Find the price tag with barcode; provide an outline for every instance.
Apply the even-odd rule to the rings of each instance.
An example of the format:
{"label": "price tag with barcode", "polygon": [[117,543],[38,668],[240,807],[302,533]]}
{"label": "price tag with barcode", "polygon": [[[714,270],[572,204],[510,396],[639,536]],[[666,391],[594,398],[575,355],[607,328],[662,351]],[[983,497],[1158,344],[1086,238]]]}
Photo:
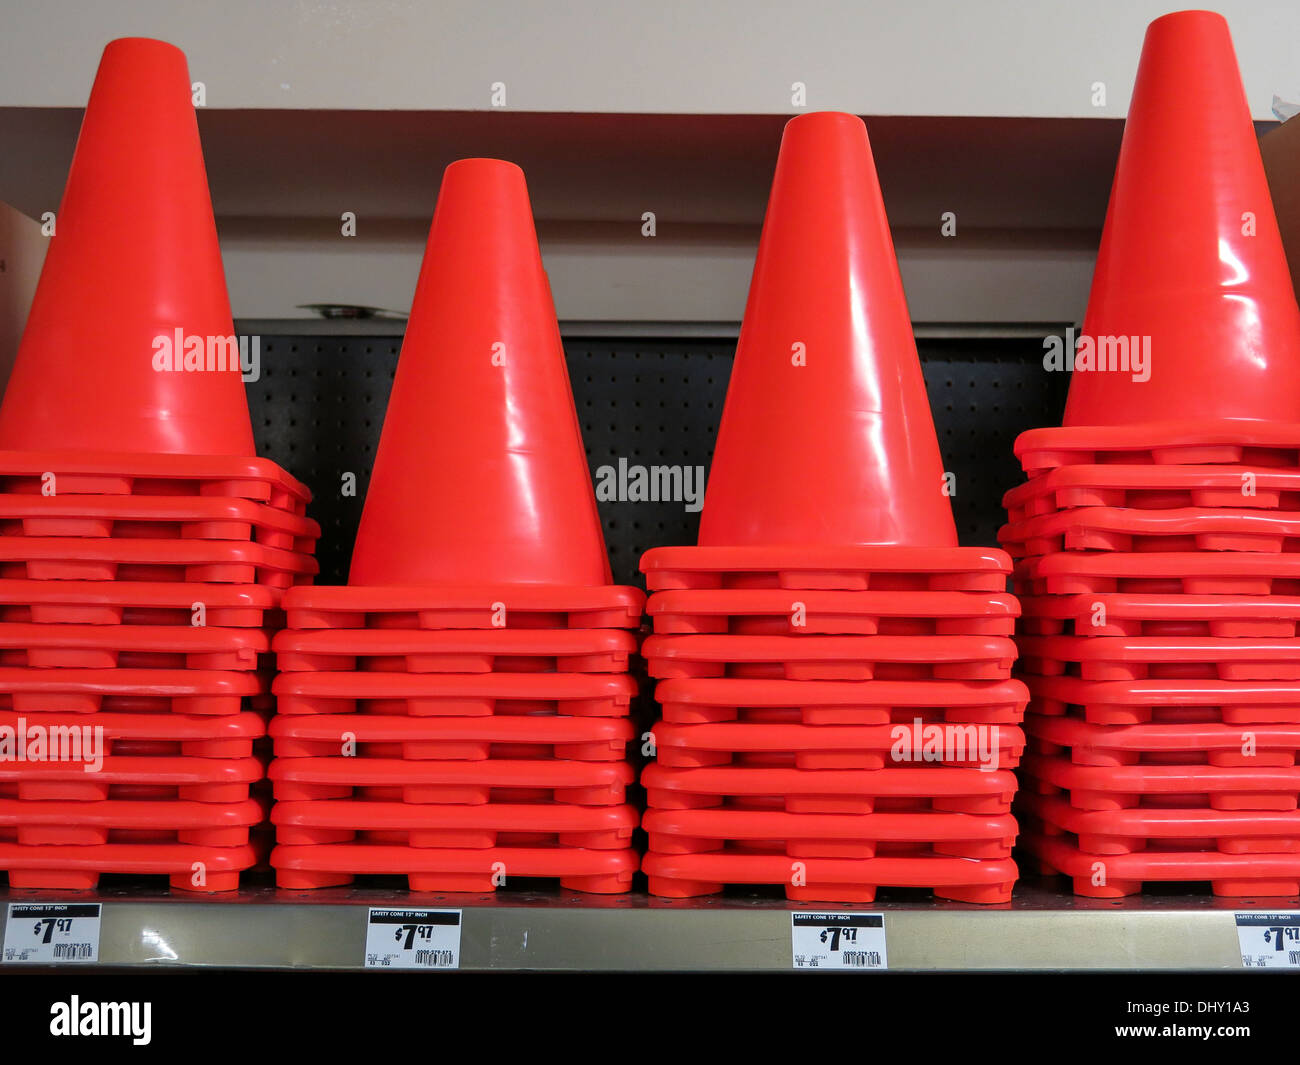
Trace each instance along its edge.
{"label": "price tag with barcode", "polygon": [[804,970],[818,969],[841,970],[882,970],[888,967],[883,913],[797,912],[791,913],[792,929],[793,968]]}
{"label": "price tag with barcode", "polygon": [[93,963],[98,961],[102,908],[100,903],[9,903],[1,955],[3,962],[49,965],[67,963]]}
{"label": "price tag with barcode", "polygon": [[459,965],[462,915],[460,910],[406,909],[386,909],[371,907],[368,916],[365,962],[365,968],[416,969],[457,969]]}
{"label": "price tag with barcode", "polygon": [[1300,911],[1278,912],[1266,912],[1252,911],[1235,915],[1243,968],[1285,968],[1300,969]]}

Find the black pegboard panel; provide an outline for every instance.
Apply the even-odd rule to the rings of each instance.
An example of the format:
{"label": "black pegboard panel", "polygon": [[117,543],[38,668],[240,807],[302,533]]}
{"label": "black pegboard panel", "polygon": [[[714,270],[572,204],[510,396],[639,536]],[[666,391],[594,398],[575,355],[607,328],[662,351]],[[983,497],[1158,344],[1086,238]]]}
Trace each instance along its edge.
{"label": "black pegboard panel", "polygon": [[996,531],[1006,519],[1000,502],[1004,493],[1025,478],[1011,448],[1016,437],[1027,428],[1060,424],[1069,380],[1068,374],[1046,372],[1042,366],[1043,345],[1041,336],[1015,339],[953,339],[917,341],[945,468],[955,474],[956,491],[952,501],[960,542],[965,545],[996,546]]}
{"label": "black pegboard panel", "polygon": [[[261,334],[261,378],[247,386],[259,453],[276,461],[310,486],[316,498],[310,511],[324,529],[319,551],[322,583],[343,583],[400,348],[400,336],[270,336]],[[604,465],[704,467],[707,472],[730,371],[735,341],[728,339],[599,339],[566,337],[565,349],[592,476]],[[1059,422],[1068,378],[1042,371],[1040,339],[1011,340],[943,339],[918,343],[946,468],[956,475],[954,510],[963,544],[990,545],[1002,520],[1001,493],[1021,479],[1010,445],[1024,428]],[[599,503],[616,581],[638,584],[637,561],[648,546],[694,542],[699,518],[680,502],[615,501]],[[344,496],[342,488],[346,473],[356,474],[356,496]]]}

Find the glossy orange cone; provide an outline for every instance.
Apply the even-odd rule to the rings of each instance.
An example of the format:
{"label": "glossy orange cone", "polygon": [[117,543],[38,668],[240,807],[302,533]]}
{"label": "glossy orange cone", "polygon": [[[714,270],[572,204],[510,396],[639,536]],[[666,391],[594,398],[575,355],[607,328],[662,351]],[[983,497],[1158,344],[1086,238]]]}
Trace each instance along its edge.
{"label": "glossy orange cone", "polygon": [[160,41],[133,38],[113,41],[105,49],[87,107],[56,225],[0,414],[0,450],[251,456],[254,451],[248,408],[236,353],[232,370],[155,370],[155,361],[178,339],[201,338],[204,355],[230,366],[229,350],[216,344],[235,337],[185,60],[179,49]]}
{"label": "glossy orange cone", "polygon": [[888,224],[865,127],[857,117],[837,113],[818,113],[794,118],[785,129],[701,517],[700,546],[868,545],[957,546],[949,498],[943,494],[943,468]]}
{"label": "glossy orange cone", "polygon": [[1066,426],[1130,425],[1134,423],[1234,419],[1300,423],[1300,316],[1227,23],[1211,11],[1186,11],[1163,16],[1148,27],[1124,134],[1082,336],[1150,338],[1150,380],[1141,383],[1125,372],[1074,372],[1064,419]]}
{"label": "glossy orange cone", "polygon": [[549,287],[542,265],[523,173],[513,164],[489,158],[456,161],[445,171],[353,555],[349,583],[368,586],[524,583],[581,586],[609,584],[610,570]]}

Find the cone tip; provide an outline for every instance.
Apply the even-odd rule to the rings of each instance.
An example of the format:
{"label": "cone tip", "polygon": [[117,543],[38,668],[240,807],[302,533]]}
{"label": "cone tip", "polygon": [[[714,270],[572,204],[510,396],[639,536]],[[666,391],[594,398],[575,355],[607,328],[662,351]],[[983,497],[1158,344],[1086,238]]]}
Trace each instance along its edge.
{"label": "cone tip", "polygon": [[815,126],[830,129],[837,126],[855,130],[865,129],[865,125],[861,118],[853,114],[835,111],[818,111],[804,114],[792,118],[787,124],[787,130],[794,128],[807,128]]}
{"label": "cone tip", "polygon": [[185,53],[178,47],[168,42],[157,39],[144,37],[121,37],[111,41],[104,47],[103,58],[122,52],[133,53],[132,58],[139,58],[145,54],[157,58],[165,57],[172,58],[179,57],[185,61]]}
{"label": "cone tip", "polygon": [[[515,238],[529,240],[523,236],[525,227],[535,247],[536,238],[528,186],[524,172],[518,165],[504,160],[484,157],[471,157],[455,160],[445,168],[439,188],[434,221],[448,212],[467,212],[467,221],[472,221],[491,205],[492,214],[505,209],[518,229]],[[480,219],[472,225],[478,226],[486,220]]]}
{"label": "cone tip", "polygon": [[456,160],[449,164],[444,171],[444,178],[464,172],[473,172],[480,176],[486,176],[491,174],[516,176],[522,180],[525,172],[517,164],[505,160],[487,157],[470,157]]}
{"label": "cone tip", "polygon": [[1200,23],[1227,31],[1228,25],[1226,18],[1220,13],[1204,9],[1190,9],[1171,12],[1156,18],[1148,26],[1148,33],[1159,30],[1187,28],[1194,23]]}

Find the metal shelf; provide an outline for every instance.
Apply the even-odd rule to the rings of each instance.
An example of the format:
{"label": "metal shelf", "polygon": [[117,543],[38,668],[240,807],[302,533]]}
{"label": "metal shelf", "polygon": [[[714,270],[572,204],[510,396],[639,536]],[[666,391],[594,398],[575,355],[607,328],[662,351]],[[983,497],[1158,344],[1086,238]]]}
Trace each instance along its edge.
{"label": "metal shelf", "polygon": [[0,901],[103,901],[99,965],[111,967],[183,966],[257,969],[362,969],[368,906],[455,908],[464,910],[460,969],[514,971],[791,971],[790,911],[800,909],[884,912],[890,971],[1240,970],[1241,960],[1234,919],[1236,911],[1294,909],[1296,900],[1217,899],[1204,894],[1149,895],[1111,901],[1078,899],[1061,892],[1062,880],[1021,886],[1010,906],[993,908],[929,901],[883,901],[870,905],[801,905],[770,898],[727,896],[683,901],[661,900],[641,894],[602,897],[563,892],[502,891],[494,895],[419,895],[402,889],[346,888],[296,893],[259,885],[211,901],[154,891],[107,888],[93,894],[0,891]]}

